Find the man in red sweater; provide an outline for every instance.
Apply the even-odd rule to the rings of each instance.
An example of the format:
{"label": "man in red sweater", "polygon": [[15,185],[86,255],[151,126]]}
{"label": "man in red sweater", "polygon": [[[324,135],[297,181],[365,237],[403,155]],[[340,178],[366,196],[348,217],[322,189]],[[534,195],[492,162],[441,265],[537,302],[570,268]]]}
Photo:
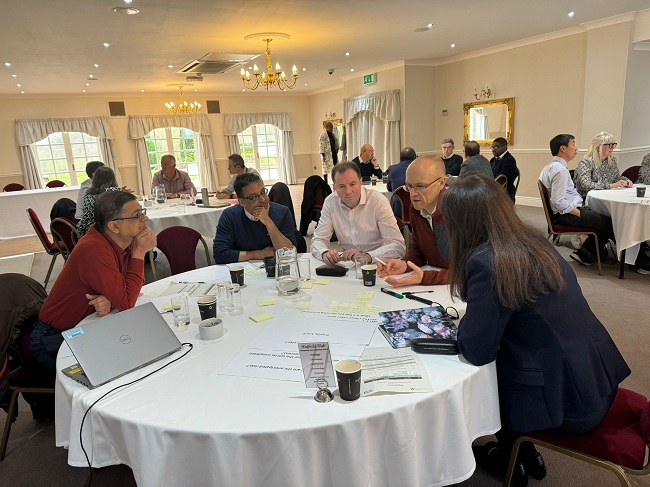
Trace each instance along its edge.
{"label": "man in red sweater", "polygon": [[[378,270],[381,277],[392,276],[387,278],[386,282],[395,287],[414,285],[431,285],[448,284],[448,259],[449,247],[446,223],[440,209],[439,201],[444,191],[446,180],[444,163],[438,156],[431,154],[417,158],[407,169],[405,186],[410,193],[411,202],[410,215],[410,222],[412,230],[412,243],[406,255],[401,259],[388,260],[385,266],[378,264]],[[419,267],[426,264],[441,268],[440,270],[428,270],[424,271]],[[392,277],[393,275],[405,273],[410,268],[414,272],[402,278]]]}
{"label": "man in red sweater", "polygon": [[63,340],[61,332],[74,327],[87,316],[94,312],[103,317],[114,308],[120,311],[134,307],[144,281],[144,257],[156,244],[156,235],[146,224],[147,217],[134,195],[128,192],[107,192],[98,196],[95,205],[95,224],[79,242],[65,264],[39,314],[39,319],[32,332],[30,348],[36,360],[47,369],[55,370],[57,352]]}

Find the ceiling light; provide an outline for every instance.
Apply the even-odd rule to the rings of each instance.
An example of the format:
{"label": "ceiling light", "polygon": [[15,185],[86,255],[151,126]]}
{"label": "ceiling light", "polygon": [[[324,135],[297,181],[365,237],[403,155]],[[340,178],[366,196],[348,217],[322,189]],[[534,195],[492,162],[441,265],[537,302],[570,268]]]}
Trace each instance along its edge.
{"label": "ceiling light", "polygon": [[165,107],[168,114],[172,115],[181,114],[195,114],[199,112],[201,108],[201,104],[197,102],[193,102],[189,104],[184,101],[183,87],[182,83],[178,85],[171,85],[174,86],[178,86],[180,93],[180,101],[177,107],[173,102],[169,102],[165,103]]}
{"label": "ceiling light", "polygon": [[241,68],[241,78],[245,88],[249,90],[254,90],[262,85],[266,91],[271,87],[277,86],[281,90],[292,89],[295,87],[298,76],[297,66],[293,66],[291,76],[293,80],[292,84],[288,84],[286,75],[282,70],[278,62],[275,64],[275,72],[272,67],[271,52],[269,45],[274,38],[270,37],[262,40],[266,42],[267,72],[260,73],[256,65],[253,66],[253,72],[254,80],[251,85],[251,73]]}
{"label": "ceiling light", "polygon": [[94,64],[95,69],[96,68],[99,68],[100,65],[98,64]]}
{"label": "ceiling light", "polygon": [[304,72],[308,69],[305,67],[303,67],[302,70]]}
{"label": "ceiling light", "polygon": [[117,14],[128,15],[134,15],[139,13],[139,10],[135,8],[131,7],[115,7],[114,9],[113,7],[113,12]]}
{"label": "ceiling light", "polygon": [[141,89],[141,92],[143,93],[146,91],[143,89]]}
{"label": "ceiling light", "polygon": [[427,28],[431,29],[433,26],[433,24],[432,23],[428,23],[427,26]]}
{"label": "ceiling light", "polygon": [[93,78],[95,77],[91,74],[89,74],[89,78]]}
{"label": "ceiling light", "polygon": [[345,56],[350,56],[350,54],[351,53],[347,52],[346,51]]}
{"label": "ceiling light", "polygon": [[305,82],[304,86],[308,86],[307,82],[306,84]]}
{"label": "ceiling light", "polygon": [[575,15],[574,11],[572,11],[568,13],[568,15],[569,17],[573,17]]}
{"label": "ceiling light", "polygon": [[88,83],[85,84],[86,86],[90,86],[90,84]]}
{"label": "ceiling light", "polygon": [[131,0],[124,0],[124,2],[127,4],[129,4],[133,1]]}
{"label": "ceiling light", "polygon": [[103,46],[107,48],[110,46],[110,43],[105,43],[107,42],[103,43]]}
{"label": "ceiling light", "polygon": [[452,48],[455,48],[456,47],[455,43],[453,43],[449,46]]}
{"label": "ceiling light", "polygon": [[194,92],[198,92],[198,89],[194,89]]}
{"label": "ceiling light", "polygon": [[87,93],[86,92],[85,88],[84,90],[82,90],[83,93]]}
{"label": "ceiling light", "polygon": [[6,67],[10,67],[12,65],[10,64],[12,63],[6,62],[4,63]]}
{"label": "ceiling light", "polygon": [[171,65],[166,66],[170,69],[171,69],[175,66]]}
{"label": "ceiling light", "polygon": [[22,85],[19,83],[16,84],[17,87],[21,87]]}
{"label": "ceiling light", "polygon": [[21,90],[20,93],[23,94],[26,92]]}
{"label": "ceiling light", "polygon": [[354,72],[354,68],[351,68],[350,71],[353,72]]}
{"label": "ceiling light", "polygon": [[14,78],[15,78],[18,76],[15,74],[10,75]]}

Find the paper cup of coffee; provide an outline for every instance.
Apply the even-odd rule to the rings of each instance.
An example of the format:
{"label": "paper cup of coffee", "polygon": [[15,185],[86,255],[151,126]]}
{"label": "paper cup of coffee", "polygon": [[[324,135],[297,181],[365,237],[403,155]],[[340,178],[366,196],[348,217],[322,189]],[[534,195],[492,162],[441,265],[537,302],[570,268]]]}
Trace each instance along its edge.
{"label": "paper cup of coffee", "polygon": [[215,318],[212,318],[201,321],[199,324],[199,332],[201,340],[208,341],[218,339],[223,337],[223,324],[221,319]]}
{"label": "paper cup of coffee", "polygon": [[375,286],[376,281],[377,265],[375,264],[366,264],[361,267],[362,275],[363,282],[364,286]]}
{"label": "paper cup of coffee", "polygon": [[636,191],[637,197],[641,197],[641,198],[645,197],[646,191],[646,186],[642,185],[638,185],[636,188]]}
{"label": "paper cup of coffee", "polygon": [[231,282],[234,284],[238,284],[241,286],[245,285],[244,284],[244,268],[241,266],[236,266],[228,268],[230,269]]}
{"label": "paper cup of coffee", "polygon": [[200,311],[201,320],[205,320],[217,317],[217,296],[204,296],[197,299],[197,303]]}
{"label": "paper cup of coffee", "polygon": [[348,401],[352,401],[356,400],[360,397],[361,385],[361,375],[362,365],[360,361],[352,359],[345,359],[337,362],[335,368],[339,391],[341,399]]}

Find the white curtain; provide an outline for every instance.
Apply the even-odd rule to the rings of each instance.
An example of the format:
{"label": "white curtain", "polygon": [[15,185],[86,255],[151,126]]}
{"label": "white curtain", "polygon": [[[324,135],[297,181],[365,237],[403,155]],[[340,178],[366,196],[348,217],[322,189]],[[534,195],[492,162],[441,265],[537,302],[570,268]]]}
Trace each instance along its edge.
{"label": "white curtain", "polygon": [[199,134],[197,138],[197,153],[199,157],[199,167],[203,186],[211,190],[217,189],[219,184],[212,143],[210,129],[207,115],[162,115],[128,116],[128,137],[134,140],[136,148],[136,160],[139,190],[143,194],[149,194],[151,187],[152,176],[144,137],[154,129],[172,127],[183,127]]}
{"label": "white curtain", "polygon": [[344,122],[346,126],[346,133],[347,153],[350,160],[359,155],[361,146],[367,142],[375,148],[377,159],[384,170],[394,161],[398,160],[400,149],[400,124],[401,114],[399,90],[393,90],[350,98],[344,100]]}
{"label": "white curtain", "polygon": [[297,182],[293,157],[293,147],[291,127],[288,113],[284,112],[271,113],[236,113],[224,115],[224,126],[223,131],[228,146],[232,153],[240,153],[237,134],[242,132],[252,125],[259,124],[269,124],[273,125],[279,129],[282,135],[279,141],[279,150],[278,167],[279,179],[288,184],[294,184]]}
{"label": "white curtain", "polygon": [[28,189],[38,189],[43,187],[41,173],[30,145],[44,139],[53,133],[62,132],[82,132],[99,139],[99,144],[104,164],[112,169],[120,180],[115,157],[113,137],[107,117],[88,117],[32,120],[15,120],[15,126],[16,140],[22,157],[23,173]]}

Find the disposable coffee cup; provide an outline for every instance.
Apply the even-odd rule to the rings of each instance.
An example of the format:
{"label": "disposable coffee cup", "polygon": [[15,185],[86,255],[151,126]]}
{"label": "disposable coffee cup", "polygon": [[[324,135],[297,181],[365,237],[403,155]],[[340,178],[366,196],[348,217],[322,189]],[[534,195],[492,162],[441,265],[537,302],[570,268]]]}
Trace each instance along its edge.
{"label": "disposable coffee cup", "polygon": [[377,180],[376,178],[372,178],[371,180],[371,184],[372,186],[376,186],[377,184]]}
{"label": "disposable coffee cup", "polygon": [[377,265],[375,264],[366,264],[361,267],[363,284],[368,287],[375,286],[376,281]]}
{"label": "disposable coffee cup", "polygon": [[636,190],[637,197],[645,197],[646,189],[646,187],[644,186],[638,186],[637,185]]}
{"label": "disposable coffee cup", "polygon": [[230,271],[231,281],[234,284],[238,284],[241,286],[245,285],[244,284],[244,268],[240,266],[235,266],[237,267],[230,267]]}
{"label": "disposable coffee cup", "polygon": [[197,299],[197,303],[200,311],[201,320],[205,320],[217,317],[217,296],[204,296]]}
{"label": "disposable coffee cup", "polygon": [[336,362],[335,369],[337,379],[340,398],[346,401],[352,401],[356,400],[360,397],[361,385],[361,375],[362,365],[360,361],[352,359],[346,359]]}
{"label": "disposable coffee cup", "polygon": [[275,272],[276,260],[275,256],[270,256],[263,259],[264,264],[267,277],[270,278],[275,278]]}
{"label": "disposable coffee cup", "polygon": [[214,340],[223,337],[223,324],[221,319],[215,318],[212,318],[203,320],[199,324],[199,329],[200,339],[207,341]]}

